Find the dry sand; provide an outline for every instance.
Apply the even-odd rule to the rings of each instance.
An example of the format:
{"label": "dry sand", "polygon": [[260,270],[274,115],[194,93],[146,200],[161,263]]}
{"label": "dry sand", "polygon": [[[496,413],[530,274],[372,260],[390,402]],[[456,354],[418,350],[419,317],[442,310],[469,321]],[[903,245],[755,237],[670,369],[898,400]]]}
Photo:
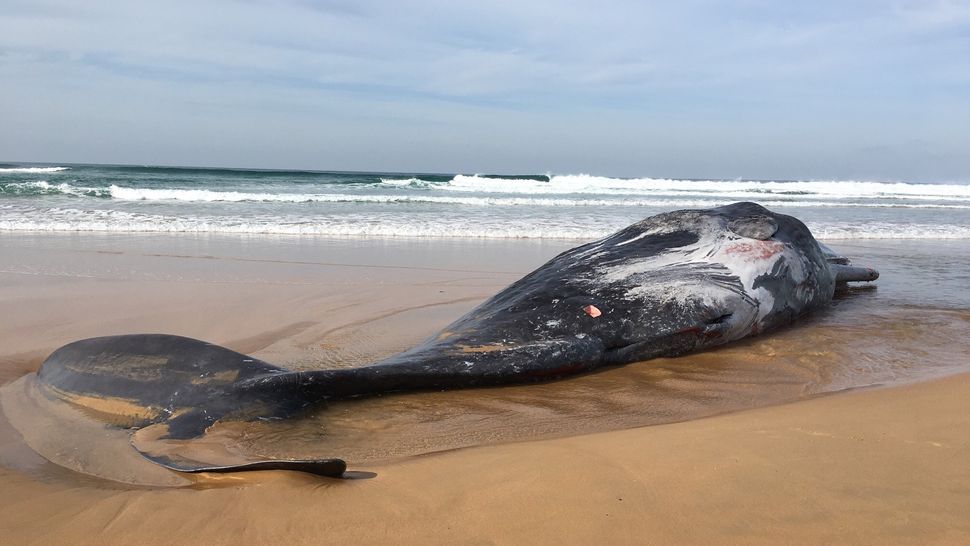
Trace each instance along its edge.
{"label": "dry sand", "polygon": [[[967,544],[970,532],[970,374],[885,389],[857,391],[674,424],[446,451],[368,464],[373,479],[336,481],[280,471],[204,477],[195,486],[179,488],[138,487],[83,476],[42,460],[4,418],[0,420],[0,533],[4,543],[185,544],[402,542],[407,543],[854,543]],[[0,238],[4,262],[0,268],[0,383],[9,383],[34,370],[50,350],[79,337],[138,331],[162,331],[199,337],[296,367],[320,360],[352,364],[366,362],[414,342],[559,250],[556,243],[466,247],[451,243],[436,244],[429,263],[427,248],[390,244],[330,244],[327,255],[282,238],[275,244],[187,239],[38,236]],[[397,321],[381,330],[381,319],[424,308],[423,321]],[[608,385],[604,375],[586,389]]]}

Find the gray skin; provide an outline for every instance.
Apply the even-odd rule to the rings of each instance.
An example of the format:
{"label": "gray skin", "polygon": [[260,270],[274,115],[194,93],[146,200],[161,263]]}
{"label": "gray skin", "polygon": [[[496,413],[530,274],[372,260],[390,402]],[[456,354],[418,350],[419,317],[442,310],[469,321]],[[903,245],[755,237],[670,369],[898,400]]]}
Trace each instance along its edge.
{"label": "gray skin", "polygon": [[[876,271],[851,266],[848,261],[817,242],[802,222],[751,203],[738,203],[713,209],[677,211],[650,217],[603,239],[568,250],[491,298],[419,346],[363,368],[292,372],[224,348],[183,337],[155,334],[102,337],[79,341],[56,350],[38,371],[39,384],[53,395],[82,405],[86,399],[119,399],[145,410],[125,416],[133,427],[166,426],[162,439],[184,440],[200,437],[216,420],[288,417],[322,401],[403,391],[477,387],[555,379],[600,368],[705,349],[791,323],[801,315],[829,304],[838,283],[875,280]],[[212,465],[140,449],[147,458],[172,469],[190,472],[285,468],[339,477],[346,467],[342,460],[256,461],[239,465]]]}

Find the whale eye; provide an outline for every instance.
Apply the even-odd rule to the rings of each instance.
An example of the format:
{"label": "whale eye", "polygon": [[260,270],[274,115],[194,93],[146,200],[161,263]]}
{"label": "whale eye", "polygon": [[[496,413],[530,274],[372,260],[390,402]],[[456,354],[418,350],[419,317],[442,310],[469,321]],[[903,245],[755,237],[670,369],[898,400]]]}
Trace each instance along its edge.
{"label": "whale eye", "polygon": [[761,240],[767,240],[777,231],[778,227],[777,223],[772,218],[765,216],[751,216],[733,219],[729,222],[728,227],[732,232],[743,237]]}

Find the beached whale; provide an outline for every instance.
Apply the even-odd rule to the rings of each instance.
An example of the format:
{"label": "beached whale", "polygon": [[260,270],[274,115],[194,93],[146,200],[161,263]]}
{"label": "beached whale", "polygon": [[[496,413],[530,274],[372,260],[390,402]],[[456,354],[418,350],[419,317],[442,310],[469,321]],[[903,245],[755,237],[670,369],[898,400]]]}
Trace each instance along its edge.
{"label": "beached whale", "polygon": [[190,472],[282,468],[340,477],[347,465],[339,459],[245,461],[225,463],[206,459],[188,447],[218,420],[242,420],[289,417],[325,400],[412,390],[466,388],[555,379],[603,367],[677,355],[722,344],[791,323],[799,316],[830,303],[838,283],[875,280],[879,273],[855,266],[817,242],[803,222],[752,203],[738,203],[708,210],[684,210],[655,215],[597,241],[566,251],[488,300],[421,345],[374,364],[359,368],[293,372],[219,346],[183,337],[157,334],[102,337],[74,342],[53,352],[38,371],[38,385],[52,396],[111,415],[115,421],[137,429],[131,443],[148,459],[175,470]]}

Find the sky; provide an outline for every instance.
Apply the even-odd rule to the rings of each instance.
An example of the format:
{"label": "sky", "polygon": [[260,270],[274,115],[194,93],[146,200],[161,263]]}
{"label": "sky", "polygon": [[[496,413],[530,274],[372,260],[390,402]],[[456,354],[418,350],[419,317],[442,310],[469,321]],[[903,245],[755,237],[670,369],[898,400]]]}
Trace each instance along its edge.
{"label": "sky", "polygon": [[0,161],[63,162],[452,173],[587,173],[608,176],[714,178],[970,181],[970,1],[677,1],[430,0],[210,1],[0,0]]}

